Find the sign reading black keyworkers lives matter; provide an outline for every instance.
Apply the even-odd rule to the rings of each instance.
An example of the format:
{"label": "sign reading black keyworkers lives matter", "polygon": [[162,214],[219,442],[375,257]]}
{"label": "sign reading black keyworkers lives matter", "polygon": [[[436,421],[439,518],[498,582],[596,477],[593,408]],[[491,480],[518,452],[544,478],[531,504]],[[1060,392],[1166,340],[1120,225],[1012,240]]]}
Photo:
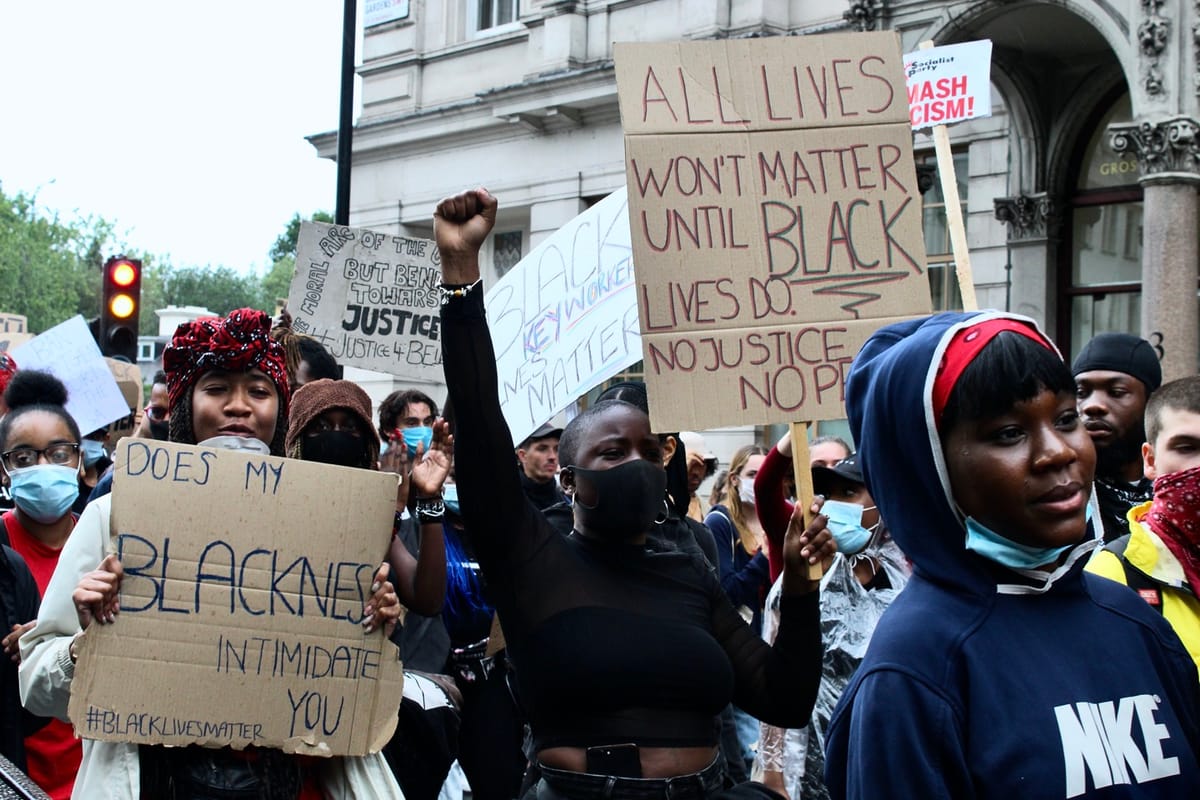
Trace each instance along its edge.
{"label": "sign reading black keyworkers lives matter", "polygon": [[288,309],[293,318],[293,330],[319,339],[340,363],[399,376],[436,381],[442,381],[439,305],[440,257],[433,241],[323,223],[303,222],[298,241],[296,270],[289,292]]}
{"label": "sign reading black keyworkers lives matter", "polygon": [[112,502],[110,551],[118,555],[124,568],[119,614],[112,625],[90,625],[80,644],[69,709],[77,733],[84,738],[153,744],[276,748],[309,756],[362,755],[380,750],[395,729],[403,685],[397,649],[378,629],[366,634],[360,622],[373,579],[392,535],[396,478],[385,473],[126,437],[118,449]]}
{"label": "sign reading black keyworkers lives matter", "polygon": [[614,45],[619,101],[625,140],[630,220],[646,378],[655,430],[837,418],[844,415],[844,381],[853,357],[873,331],[896,318],[929,313],[930,301],[902,57],[897,34],[884,32],[702,42]]}

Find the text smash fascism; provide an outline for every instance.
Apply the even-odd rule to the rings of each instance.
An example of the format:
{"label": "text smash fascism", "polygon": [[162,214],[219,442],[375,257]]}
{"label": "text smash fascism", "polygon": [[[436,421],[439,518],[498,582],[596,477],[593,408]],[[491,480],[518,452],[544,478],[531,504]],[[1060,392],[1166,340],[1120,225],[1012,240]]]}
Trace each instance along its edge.
{"label": "text smash fascism", "polygon": [[910,117],[911,125],[915,128],[923,127],[972,116],[974,112],[974,97],[968,96],[968,80],[966,76],[958,76],[917,83],[909,88]]}

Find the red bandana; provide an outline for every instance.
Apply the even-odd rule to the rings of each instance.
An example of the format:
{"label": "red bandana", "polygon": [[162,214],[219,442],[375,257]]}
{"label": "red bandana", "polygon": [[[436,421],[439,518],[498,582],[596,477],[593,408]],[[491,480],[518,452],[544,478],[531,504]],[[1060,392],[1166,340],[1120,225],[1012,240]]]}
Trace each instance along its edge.
{"label": "red bandana", "polygon": [[1200,466],[1158,477],[1154,482],[1152,505],[1143,520],[1163,541],[1182,566],[1186,577],[1193,590],[1200,594]]}
{"label": "red bandana", "polygon": [[180,325],[173,336],[171,344],[163,353],[163,365],[166,373],[170,408],[174,409],[186,397],[189,390],[203,374],[215,369],[236,372],[258,368],[270,378],[278,390],[281,410],[286,417],[290,396],[284,348],[270,337],[271,321],[268,314],[247,308],[232,311],[227,318],[204,318]]}
{"label": "red bandana", "polygon": [[1028,324],[1010,318],[993,318],[964,328],[955,333],[942,358],[932,391],[932,401],[935,423],[939,423],[946,404],[955,385],[966,368],[995,337],[1002,332],[1009,331],[1025,336],[1049,349],[1054,349],[1037,330]]}

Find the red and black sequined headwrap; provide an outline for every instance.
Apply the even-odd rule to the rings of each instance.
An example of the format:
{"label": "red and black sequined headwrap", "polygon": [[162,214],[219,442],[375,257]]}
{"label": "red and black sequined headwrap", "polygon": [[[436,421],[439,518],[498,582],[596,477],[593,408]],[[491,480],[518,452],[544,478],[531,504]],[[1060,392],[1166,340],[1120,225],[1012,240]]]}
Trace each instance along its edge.
{"label": "red and black sequined headwrap", "polygon": [[2,394],[17,370],[17,365],[12,356],[6,353],[0,353],[0,394]]}
{"label": "red and black sequined headwrap", "polygon": [[279,394],[281,417],[285,419],[290,399],[290,390],[283,347],[270,337],[271,321],[269,315],[257,310],[245,308],[233,311],[225,318],[202,318],[179,326],[163,355],[163,363],[166,374],[170,409],[174,409],[187,398],[190,390],[203,374],[215,369],[237,372],[257,368],[267,375],[275,385]]}

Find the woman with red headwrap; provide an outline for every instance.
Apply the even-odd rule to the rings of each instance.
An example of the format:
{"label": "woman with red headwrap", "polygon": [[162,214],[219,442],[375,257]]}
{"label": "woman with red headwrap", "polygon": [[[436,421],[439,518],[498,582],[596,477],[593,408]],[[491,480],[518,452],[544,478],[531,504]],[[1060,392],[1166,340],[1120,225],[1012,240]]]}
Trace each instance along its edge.
{"label": "woman with red headwrap", "polygon": [[[381,755],[362,758],[303,759],[265,748],[239,752],[198,747],[170,748],[87,740],[73,797],[118,799],[207,797],[290,800],[326,797],[403,798]],[[222,319],[205,319],[181,325],[164,355],[170,406],[170,439],[175,442],[283,453],[290,396],[283,348],[269,337],[270,321],[264,313],[243,308]],[[111,499],[106,496],[89,505],[60,556],[59,566],[47,589],[35,628],[22,640],[21,690],[24,704],[38,713],[66,719],[78,636],[90,623],[112,623],[117,612],[122,568],[115,555],[105,555],[109,539]],[[374,576],[378,589],[363,609],[367,630],[385,627],[399,616],[399,607],[385,566]]]}

